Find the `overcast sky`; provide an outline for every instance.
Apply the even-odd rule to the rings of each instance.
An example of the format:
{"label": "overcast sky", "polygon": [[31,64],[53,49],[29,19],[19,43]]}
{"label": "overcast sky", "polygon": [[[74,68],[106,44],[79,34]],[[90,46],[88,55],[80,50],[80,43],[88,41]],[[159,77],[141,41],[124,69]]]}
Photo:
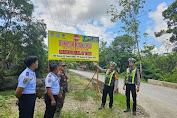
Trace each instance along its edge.
{"label": "overcast sky", "polygon": [[[71,33],[92,36],[96,36],[100,38],[100,40],[107,41],[108,45],[112,42],[115,37],[118,36],[123,35],[117,32],[118,29],[119,31],[121,24],[122,26],[121,22],[111,23],[110,18],[110,17],[106,12],[110,7],[111,4],[118,4],[113,0],[32,0],[35,7],[34,12],[34,17],[40,19],[44,19],[44,20],[47,25],[47,30],[51,30],[61,32]],[[142,35],[140,39],[140,48],[143,49],[143,43],[145,42],[149,44],[153,44],[156,45],[154,52],[163,53],[161,52],[165,52],[168,50],[165,48],[169,48],[168,52],[169,51],[171,50],[169,44],[171,43],[165,39],[169,38],[170,34],[164,35],[162,37],[158,38],[154,37],[154,32],[158,32],[162,29],[167,29],[167,25],[165,21],[163,20],[162,13],[168,6],[172,4],[175,0],[146,0],[146,3],[144,8],[147,12],[149,8],[153,11],[147,13],[147,14],[140,19],[141,22],[140,29],[141,34],[145,33],[145,32],[149,34],[147,38],[144,38]],[[46,38],[44,43],[48,44],[48,39]],[[118,9],[120,9],[119,6]]]}

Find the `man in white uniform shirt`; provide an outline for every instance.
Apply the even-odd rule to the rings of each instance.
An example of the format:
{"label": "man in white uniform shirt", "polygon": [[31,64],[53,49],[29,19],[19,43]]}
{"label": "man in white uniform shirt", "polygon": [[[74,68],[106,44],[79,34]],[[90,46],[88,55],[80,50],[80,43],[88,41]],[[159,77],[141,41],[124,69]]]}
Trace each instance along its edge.
{"label": "man in white uniform shirt", "polygon": [[25,63],[27,67],[20,75],[18,79],[18,86],[15,92],[15,96],[17,97],[19,102],[18,101],[19,111],[19,118],[33,118],[35,103],[36,97],[35,92],[36,94],[36,76],[34,71],[37,67],[38,69],[38,61],[36,56],[29,56],[25,58],[24,63]]}
{"label": "man in white uniform shirt", "polygon": [[60,91],[60,80],[57,75],[58,71],[58,67],[57,64],[52,64],[54,65],[50,65],[50,72],[47,76],[45,80],[45,87],[46,91],[45,98],[46,109],[45,113],[44,118],[53,118],[54,116],[54,114],[56,110],[56,106],[58,99],[62,97],[63,96],[59,93]]}

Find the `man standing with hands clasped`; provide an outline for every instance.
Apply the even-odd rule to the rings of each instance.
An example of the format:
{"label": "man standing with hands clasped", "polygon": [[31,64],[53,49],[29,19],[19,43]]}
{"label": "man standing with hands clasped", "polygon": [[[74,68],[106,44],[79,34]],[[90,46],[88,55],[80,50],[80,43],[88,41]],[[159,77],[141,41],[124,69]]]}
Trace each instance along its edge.
{"label": "man standing with hands clasped", "polygon": [[19,107],[19,118],[33,118],[35,103],[36,97],[35,92],[36,94],[36,76],[34,70],[38,68],[38,60],[36,56],[27,56],[24,61],[27,67],[20,75],[18,79],[18,86],[15,92],[15,96],[18,98],[17,103]]}
{"label": "man standing with hands clasped", "polygon": [[59,117],[61,112],[61,110],[63,106],[65,98],[66,91],[67,93],[68,91],[68,78],[65,73],[64,70],[65,72],[65,67],[67,66],[65,62],[60,62],[59,65],[58,77],[60,77],[60,84],[61,92],[60,93],[62,94],[62,98],[60,99],[58,99],[56,107],[56,116]]}
{"label": "man standing with hands clasped", "polygon": [[50,65],[50,72],[47,76],[45,80],[45,86],[46,90],[45,99],[46,109],[45,113],[44,118],[53,118],[54,116],[54,114],[56,110],[56,106],[58,99],[61,99],[62,95],[58,92],[60,92],[60,80],[57,75],[58,71],[58,67],[57,64],[52,64],[54,65]]}
{"label": "man standing with hands clasped", "polygon": [[[127,68],[126,72],[125,77],[124,83],[123,90],[125,90],[125,85],[126,87],[126,95],[127,109],[123,111],[125,112],[129,112],[130,110],[130,91],[132,92],[133,102],[133,115],[136,115],[136,91],[139,92],[140,82],[140,75],[138,69],[135,67],[134,66],[136,61],[134,58],[130,58],[128,59],[130,68]],[[137,85],[137,89],[136,87]]]}
{"label": "man standing with hands clasped", "polygon": [[115,92],[117,91],[118,83],[118,73],[115,67],[116,67],[116,63],[114,62],[110,62],[110,66],[109,69],[103,69],[99,66],[98,66],[96,62],[93,62],[94,65],[100,70],[101,70],[101,71],[106,73],[105,77],[105,81],[103,90],[102,103],[100,108],[98,109],[101,110],[103,108],[105,108],[106,99],[108,92],[109,94],[110,100],[109,105],[109,109],[112,110],[113,102],[113,91]]}

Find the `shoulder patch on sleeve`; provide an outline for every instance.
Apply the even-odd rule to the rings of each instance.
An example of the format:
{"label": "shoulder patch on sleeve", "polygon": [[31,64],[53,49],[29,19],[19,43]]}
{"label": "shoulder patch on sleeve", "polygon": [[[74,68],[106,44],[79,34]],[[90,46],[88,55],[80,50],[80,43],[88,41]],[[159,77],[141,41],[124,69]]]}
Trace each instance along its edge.
{"label": "shoulder patch on sleeve", "polygon": [[49,74],[49,77],[51,77],[51,74]]}
{"label": "shoulder patch on sleeve", "polygon": [[26,76],[29,76],[29,72],[26,72]]}
{"label": "shoulder patch on sleeve", "polygon": [[26,84],[28,80],[28,78],[24,77],[23,84]]}
{"label": "shoulder patch on sleeve", "polygon": [[52,82],[51,81],[51,78],[48,78],[48,83]]}
{"label": "shoulder patch on sleeve", "polygon": [[118,79],[118,72],[116,72],[115,75],[115,79]]}

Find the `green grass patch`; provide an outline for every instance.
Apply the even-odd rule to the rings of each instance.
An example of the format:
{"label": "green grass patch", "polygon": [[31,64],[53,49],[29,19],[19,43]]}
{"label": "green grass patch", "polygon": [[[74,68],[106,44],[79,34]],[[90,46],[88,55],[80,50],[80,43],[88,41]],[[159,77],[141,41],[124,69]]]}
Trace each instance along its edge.
{"label": "green grass patch", "polygon": [[104,73],[100,73],[98,74],[105,75],[105,73]]}
{"label": "green grass patch", "polygon": [[[60,114],[60,118],[88,118],[90,117],[79,108],[76,112],[77,113],[71,113],[71,111],[66,112],[68,113],[62,111],[61,116]],[[53,118],[58,118],[56,116]]]}
{"label": "green grass patch", "polygon": [[15,94],[14,96],[15,92],[15,90],[12,90],[8,91],[4,91],[0,92],[0,101],[2,99],[15,98]]}
{"label": "green grass patch", "polygon": [[10,91],[6,91],[0,92],[0,110],[1,108],[0,113],[0,118],[9,118],[9,114],[13,113],[12,112],[10,108],[9,107],[10,104],[15,104],[13,102],[9,102],[8,99],[11,98],[15,98],[14,93],[16,91],[12,90]]}
{"label": "green grass patch", "polygon": [[[120,107],[122,109],[126,109],[126,96],[121,94],[114,94],[114,99],[113,97],[114,101],[114,105]],[[130,99],[130,104],[132,109],[132,103],[133,103],[132,99]]]}
{"label": "green grass patch", "polygon": [[35,118],[37,117],[38,118],[43,118],[44,117],[44,113],[40,112],[38,112],[35,114]]}
{"label": "green grass patch", "polygon": [[[87,97],[91,97],[95,99],[96,98],[96,94],[95,91],[86,90],[85,92],[81,90],[78,90],[74,92],[72,96],[74,97],[74,99],[81,101],[85,101],[89,98]],[[101,98],[99,94],[97,94],[97,99],[99,100]]]}
{"label": "green grass patch", "polygon": [[87,99],[87,94],[85,92],[81,91],[75,91],[74,95],[74,99],[81,101],[86,101]]}
{"label": "green grass patch", "polygon": [[76,78],[75,76],[71,76],[69,79],[70,82],[73,83],[82,84],[84,83],[79,80],[77,79]]}
{"label": "green grass patch", "polygon": [[[113,110],[111,110],[107,107],[109,107],[109,98],[107,95],[107,102],[105,106],[105,109],[99,110],[96,111],[96,117],[99,118],[122,118],[118,113],[118,110],[120,110],[119,112],[123,112],[124,109],[126,109],[126,96],[121,94],[114,94],[113,100],[114,100],[113,106]],[[131,99],[130,102],[131,107],[133,102]]]}

